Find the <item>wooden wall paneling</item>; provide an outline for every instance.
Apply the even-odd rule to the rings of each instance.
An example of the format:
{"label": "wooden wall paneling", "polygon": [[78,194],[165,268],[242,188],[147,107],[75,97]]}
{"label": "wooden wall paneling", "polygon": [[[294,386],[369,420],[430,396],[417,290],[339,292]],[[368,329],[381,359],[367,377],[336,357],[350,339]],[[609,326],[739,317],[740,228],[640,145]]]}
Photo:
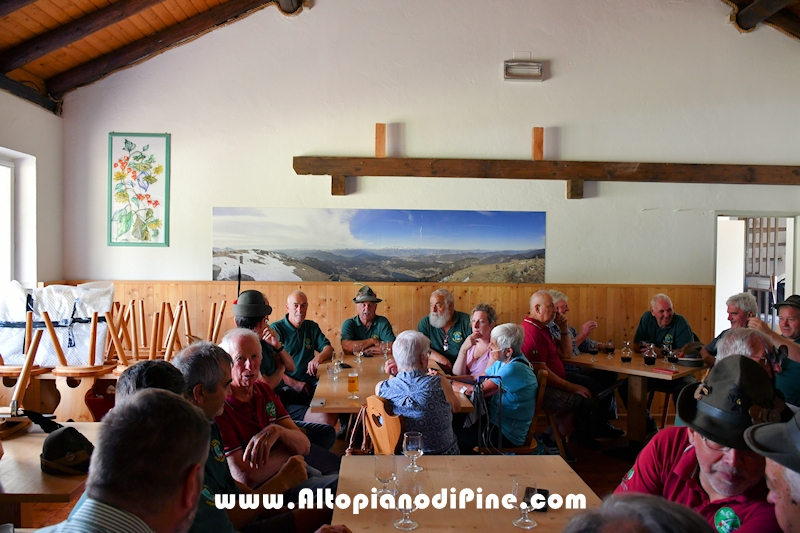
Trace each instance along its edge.
{"label": "wooden wall paneling", "polygon": [[392,322],[393,330],[396,335],[405,330],[416,330],[419,320],[424,316],[423,313],[427,314],[428,306],[428,299],[424,300],[424,306],[418,304],[418,300],[420,293],[424,294],[427,291],[420,291],[417,285],[403,283],[394,285],[394,292],[396,300],[394,303],[395,311],[390,320]]}
{"label": "wooden wall paneling", "polygon": [[511,285],[497,285],[495,289],[495,296],[493,304],[498,314],[498,323],[503,323],[512,322],[517,323],[522,320],[518,307],[516,290]]}

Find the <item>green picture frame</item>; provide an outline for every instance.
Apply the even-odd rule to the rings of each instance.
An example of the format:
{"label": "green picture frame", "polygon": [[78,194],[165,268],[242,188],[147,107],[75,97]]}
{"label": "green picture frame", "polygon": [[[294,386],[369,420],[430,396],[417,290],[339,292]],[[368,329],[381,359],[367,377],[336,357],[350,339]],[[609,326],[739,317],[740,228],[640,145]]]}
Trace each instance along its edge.
{"label": "green picture frame", "polygon": [[109,137],[108,186],[108,246],[169,246],[170,166],[170,133],[126,133],[110,132]]}

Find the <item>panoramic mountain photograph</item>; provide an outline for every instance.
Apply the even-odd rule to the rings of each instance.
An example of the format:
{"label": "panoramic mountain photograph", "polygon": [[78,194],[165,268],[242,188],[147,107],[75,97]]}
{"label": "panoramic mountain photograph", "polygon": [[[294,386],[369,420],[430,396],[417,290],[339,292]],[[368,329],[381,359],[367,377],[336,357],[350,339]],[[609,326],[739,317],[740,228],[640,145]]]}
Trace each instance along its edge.
{"label": "panoramic mountain photograph", "polygon": [[213,208],[213,245],[212,280],[236,280],[240,271],[242,280],[262,281],[459,282],[544,283],[545,261],[545,212],[331,209]]}

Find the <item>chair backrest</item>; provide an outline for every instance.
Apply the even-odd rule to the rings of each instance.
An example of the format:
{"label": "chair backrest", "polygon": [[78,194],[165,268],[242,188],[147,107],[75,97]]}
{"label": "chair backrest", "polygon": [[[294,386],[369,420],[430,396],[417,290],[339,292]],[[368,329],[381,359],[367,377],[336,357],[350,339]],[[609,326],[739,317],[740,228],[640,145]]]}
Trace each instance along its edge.
{"label": "chair backrest", "polygon": [[533,449],[537,447],[538,443],[535,438],[536,421],[538,416],[542,409],[544,395],[549,374],[546,369],[540,369],[536,374],[538,385],[538,390],[535,409],[524,447]]}
{"label": "chair backrest", "polygon": [[372,395],[366,399],[367,411],[367,427],[373,443],[375,454],[395,454],[397,448],[401,437],[403,433],[403,421],[402,416],[391,414],[391,409],[389,401],[376,395]]}

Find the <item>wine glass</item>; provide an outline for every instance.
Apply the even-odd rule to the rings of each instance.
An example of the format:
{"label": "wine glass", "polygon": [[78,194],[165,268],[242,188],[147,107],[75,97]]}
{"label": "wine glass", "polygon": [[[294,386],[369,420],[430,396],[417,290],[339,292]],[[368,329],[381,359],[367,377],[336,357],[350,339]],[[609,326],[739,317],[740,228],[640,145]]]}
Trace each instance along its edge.
{"label": "wine glass", "polygon": [[607,359],[613,359],[613,352],[614,354],[616,348],[615,347],[613,339],[609,339],[609,340],[606,344],[605,350],[608,355],[607,354]]}
{"label": "wine glass", "polygon": [[356,357],[355,362],[359,365],[362,361],[363,353],[362,343],[355,343],[354,346],[353,353],[354,353]]}
{"label": "wine glass", "polygon": [[670,350],[669,355],[668,353],[667,359],[670,364],[669,370],[673,370],[674,371],[678,370],[676,366],[674,364],[678,362],[679,356],[679,351],[677,350]]}
{"label": "wine glass", "polygon": [[588,346],[588,351],[591,355],[590,362],[596,362],[596,355],[598,354],[599,350],[599,343],[593,343]]}
{"label": "wine glass", "polygon": [[382,356],[383,360],[388,360],[388,355],[390,344],[388,341],[383,341],[381,342],[381,346]]}
{"label": "wine glass", "polygon": [[397,477],[396,484],[397,491],[396,508],[402,512],[402,518],[393,523],[398,530],[409,531],[415,529],[420,525],[409,517],[410,513],[416,510],[414,503],[415,497],[421,493],[421,486],[414,475],[404,476]]}
{"label": "wine glass", "polygon": [[375,455],[375,462],[374,473],[377,480],[383,484],[383,486],[377,493],[378,495],[385,494],[393,494],[393,491],[388,488],[390,482],[395,480],[395,455],[379,455]]}
{"label": "wine glass", "polygon": [[513,525],[519,528],[526,529],[531,529],[536,527],[537,523],[527,516],[532,507],[531,500],[532,496],[536,494],[536,483],[533,478],[520,476],[513,478],[512,492],[521,511],[521,516],[512,521]]}
{"label": "wine glass", "polygon": [[419,472],[424,469],[416,463],[417,458],[423,455],[422,433],[415,431],[414,431],[404,433],[403,450],[404,455],[410,459],[410,464],[405,467],[405,470],[409,472]]}
{"label": "wine glass", "polygon": [[348,382],[347,389],[350,394],[346,397],[349,399],[357,399],[360,397],[356,394],[359,389],[359,383],[358,374],[355,370],[348,373]]}

